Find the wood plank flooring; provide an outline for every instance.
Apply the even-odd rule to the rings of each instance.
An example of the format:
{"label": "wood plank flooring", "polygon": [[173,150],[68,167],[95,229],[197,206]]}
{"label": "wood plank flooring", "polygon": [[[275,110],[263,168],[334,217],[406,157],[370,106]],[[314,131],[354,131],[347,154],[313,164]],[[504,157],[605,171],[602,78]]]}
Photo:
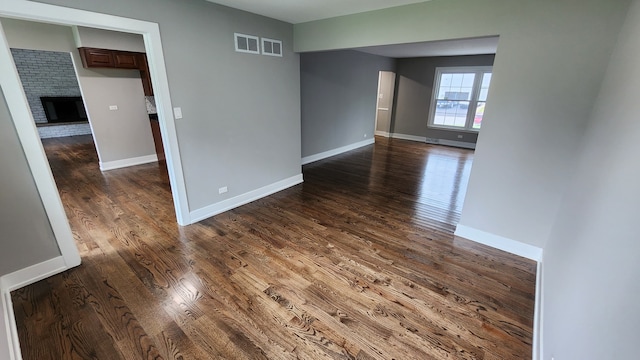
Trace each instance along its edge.
{"label": "wood plank flooring", "polygon": [[11,293],[24,359],[494,359],[530,359],[536,263],[452,236],[460,212],[473,157],[471,151],[379,138],[377,144],[304,166],[305,183],[191,226],[180,227],[176,225],[166,170],[160,163],[100,173],[90,136],[44,140],[46,151],[83,260],[81,266]]}

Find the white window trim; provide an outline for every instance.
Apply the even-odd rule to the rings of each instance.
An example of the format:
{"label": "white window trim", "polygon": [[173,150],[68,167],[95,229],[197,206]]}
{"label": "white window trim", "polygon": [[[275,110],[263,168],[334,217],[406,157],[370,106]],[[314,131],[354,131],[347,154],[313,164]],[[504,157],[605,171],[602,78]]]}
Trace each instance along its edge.
{"label": "white window trim", "polygon": [[443,73],[476,72],[476,78],[472,92],[471,100],[469,102],[469,109],[475,109],[474,105],[478,102],[478,98],[482,82],[477,80],[479,75],[488,72],[492,72],[493,68],[492,66],[470,66],[466,67],[437,67],[435,74],[430,107],[429,106],[428,128],[432,128],[449,130],[453,130],[461,132],[468,132],[477,133],[482,129],[475,129],[472,127],[473,123],[473,116],[468,115],[465,127],[461,127],[445,125],[440,125],[434,124],[434,118],[436,110],[438,91],[439,91],[441,78]]}
{"label": "white window trim", "polygon": [[[261,41],[262,49],[262,55],[274,56],[278,57],[282,57],[283,50],[282,45],[282,41],[268,38],[262,38],[262,43]],[[274,45],[276,43],[280,45],[280,53],[273,53],[265,52],[265,42],[270,42]]]}
{"label": "white window trim", "polygon": [[[260,38],[256,36],[239,33],[234,33],[234,41],[235,51],[243,53],[260,54]],[[240,38],[241,37],[248,39],[254,39],[256,42],[257,46],[257,50],[241,49],[238,46],[238,38]]]}

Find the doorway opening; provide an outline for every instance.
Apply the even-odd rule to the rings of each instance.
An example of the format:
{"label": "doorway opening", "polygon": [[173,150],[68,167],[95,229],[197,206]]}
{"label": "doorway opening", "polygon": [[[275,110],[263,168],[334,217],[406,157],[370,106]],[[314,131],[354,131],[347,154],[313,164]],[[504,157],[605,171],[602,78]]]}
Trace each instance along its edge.
{"label": "doorway opening", "polygon": [[375,129],[375,135],[380,136],[389,137],[392,132],[392,116],[394,100],[396,73],[389,71],[379,71],[378,88],[376,106]]}

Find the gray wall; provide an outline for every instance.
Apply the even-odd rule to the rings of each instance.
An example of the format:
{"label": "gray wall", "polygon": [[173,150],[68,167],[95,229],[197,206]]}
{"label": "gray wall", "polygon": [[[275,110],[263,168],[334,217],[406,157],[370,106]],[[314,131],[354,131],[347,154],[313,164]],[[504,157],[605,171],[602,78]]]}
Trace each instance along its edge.
{"label": "gray wall", "polygon": [[[293,32],[290,24],[200,0],[115,0],[107,2],[89,2],[82,0],[48,0],[43,2],[155,22],[159,24],[173,106],[182,108],[184,118],[176,121],[176,130],[181,153],[189,206],[192,211],[300,174],[300,83],[299,56],[293,53]],[[238,32],[283,41],[283,58],[234,52],[233,33]],[[219,196],[218,188],[228,186],[228,192]]]}
{"label": "gray wall", "polygon": [[[138,70],[86,69],[82,67],[82,63],[76,47],[71,27],[53,25],[8,19],[1,19],[9,44],[12,48],[46,50],[70,53],[74,60],[79,81],[90,122],[97,151],[101,163],[129,159],[156,154],[146,108],[145,98]],[[110,105],[118,105],[118,111],[109,110]]]}
{"label": "gray wall", "polygon": [[[481,66],[492,66],[494,61],[494,55],[477,55],[475,56],[436,57],[397,59],[397,76],[396,80],[397,86],[391,132],[400,134],[473,143],[477,141],[477,133],[429,128],[427,126],[435,77],[436,67]],[[459,135],[464,136],[459,139]]]}
{"label": "gray wall", "polygon": [[495,0],[434,0],[417,4],[295,25],[296,50],[305,52],[388,44],[500,35],[498,50],[495,58],[490,99],[484,114],[483,127],[478,139],[474,162],[460,223],[470,228],[542,248],[548,237],[578,151],[578,147],[629,1],[625,0],[551,0],[529,1]]}
{"label": "gray wall", "polygon": [[638,357],[640,310],[637,296],[640,292],[640,260],[640,238],[637,227],[640,210],[640,162],[638,158],[640,151],[640,123],[637,118],[640,110],[636,95],[640,93],[640,70],[636,64],[640,53],[640,1],[636,0],[631,7],[593,111],[583,144],[582,154],[577,160],[578,168],[570,185],[544,253],[543,271],[544,275],[544,359],[611,359],[630,359]]}
{"label": "gray wall", "polygon": [[375,122],[377,100],[378,72],[382,70],[394,70],[394,59],[349,50],[343,51],[300,54],[302,121],[302,157],[313,155],[373,138]]}
{"label": "gray wall", "polygon": [[0,277],[7,274],[61,255],[48,219],[19,141],[3,94],[0,90],[0,155],[0,190]]}

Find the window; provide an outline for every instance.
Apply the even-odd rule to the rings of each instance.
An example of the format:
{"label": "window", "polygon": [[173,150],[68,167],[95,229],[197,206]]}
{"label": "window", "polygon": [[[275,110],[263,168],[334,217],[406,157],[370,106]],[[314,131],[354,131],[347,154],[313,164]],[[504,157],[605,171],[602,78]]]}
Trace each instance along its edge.
{"label": "window", "polygon": [[277,56],[282,57],[282,41],[278,40],[270,39],[266,38],[262,38],[262,54],[264,55]]}
{"label": "window", "polygon": [[260,54],[259,43],[259,38],[255,36],[242,34],[238,33],[235,33],[235,50],[238,52],[251,53],[256,54]]}
{"label": "window", "polygon": [[476,131],[481,128],[484,111],[492,75],[492,67],[463,67],[459,68],[436,68],[435,83],[429,118],[429,127],[435,127]]}

